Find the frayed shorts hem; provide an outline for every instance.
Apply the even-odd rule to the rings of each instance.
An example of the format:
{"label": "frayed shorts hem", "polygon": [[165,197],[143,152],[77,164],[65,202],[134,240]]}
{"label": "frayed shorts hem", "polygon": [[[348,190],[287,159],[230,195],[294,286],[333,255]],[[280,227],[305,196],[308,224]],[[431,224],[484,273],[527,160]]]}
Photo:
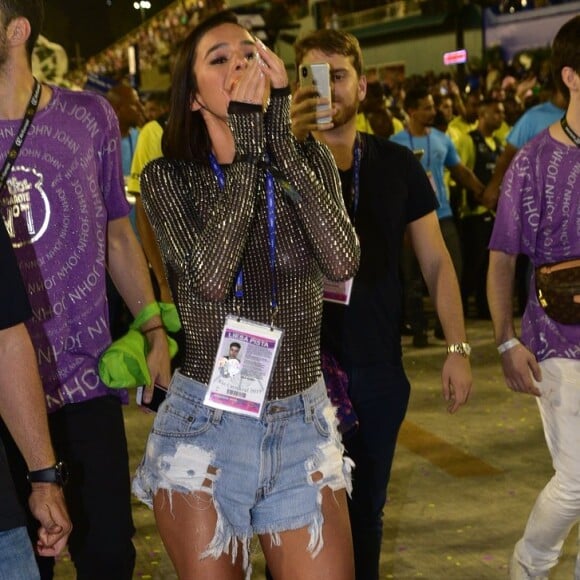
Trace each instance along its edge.
{"label": "frayed shorts hem", "polygon": [[146,452],[133,481],[133,493],[151,508],[154,495],[161,490],[167,491],[171,510],[173,492],[185,495],[199,492],[207,495],[217,513],[217,522],[214,536],[203,556],[219,557],[222,553],[230,553],[234,562],[240,542],[244,547],[244,569],[248,564],[249,542],[254,534],[270,535],[274,545],[280,545],[280,533],[307,527],[310,534],[308,549],[315,557],[323,547],[322,489],[327,486],[334,491],[345,489],[350,495],[352,460],[343,457],[344,450],[337,427],[336,411],[330,402],[322,379],[300,394],[280,400],[269,401],[260,420],[213,409],[203,405],[205,386],[176,372],[170,386],[168,397],[160,408],[147,444]]}

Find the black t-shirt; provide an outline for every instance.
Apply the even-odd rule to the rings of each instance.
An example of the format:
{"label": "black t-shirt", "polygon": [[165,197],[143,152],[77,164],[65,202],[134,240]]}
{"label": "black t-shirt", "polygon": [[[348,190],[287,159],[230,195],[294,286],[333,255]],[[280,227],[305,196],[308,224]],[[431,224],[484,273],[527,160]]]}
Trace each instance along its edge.
{"label": "black t-shirt", "polygon": [[[25,290],[7,232],[3,223],[0,223],[0,290],[0,330],[4,330],[28,319],[32,315]],[[2,442],[0,440],[0,531],[6,530],[25,525],[25,518],[17,499],[12,483]]]}
{"label": "black t-shirt", "polygon": [[[404,234],[407,224],[423,217],[437,208],[438,204],[425,172],[410,150],[381,137],[362,133],[363,153],[361,163],[358,207],[354,219],[355,228],[360,240],[361,250],[360,267],[355,277],[349,306],[325,302],[322,327],[322,345],[336,356],[338,360],[347,365],[368,365],[383,361],[398,365],[402,357],[400,334],[402,311],[402,293],[400,277],[400,261]],[[340,172],[344,198],[352,219],[352,170]]]}

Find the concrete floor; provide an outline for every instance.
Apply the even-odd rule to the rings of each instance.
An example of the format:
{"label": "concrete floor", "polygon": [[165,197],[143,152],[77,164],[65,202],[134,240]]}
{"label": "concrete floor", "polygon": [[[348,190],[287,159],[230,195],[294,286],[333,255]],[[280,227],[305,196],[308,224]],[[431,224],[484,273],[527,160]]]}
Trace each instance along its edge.
{"label": "concrete floor", "polygon": [[[381,561],[381,578],[449,580],[491,580],[507,578],[507,563],[514,544],[520,536],[536,496],[551,475],[551,463],[544,441],[536,404],[532,397],[512,394],[504,385],[489,321],[468,321],[468,331],[473,350],[474,389],[469,404],[454,416],[447,414],[440,390],[440,369],[444,356],[444,343],[430,337],[431,346],[421,350],[410,347],[410,338],[404,338],[404,360],[412,386],[410,408],[400,436],[389,492],[389,502],[385,515],[383,547]],[[158,535],[150,510],[134,501],[133,506],[137,533],[135,538],[138,554],[135,579],[172,579],[176,578]],[[125,410],[132,469],[140,459],[151,420],[132,405]],[[565,545],[562,561],[550,577],[556,580],[572,579],[578,531],[575,527]],[[75,578],[70,561],[65,557],[57,565],[56,579]],[[264,567],[260,549],[255,547],[253,579],[262,580]]]}

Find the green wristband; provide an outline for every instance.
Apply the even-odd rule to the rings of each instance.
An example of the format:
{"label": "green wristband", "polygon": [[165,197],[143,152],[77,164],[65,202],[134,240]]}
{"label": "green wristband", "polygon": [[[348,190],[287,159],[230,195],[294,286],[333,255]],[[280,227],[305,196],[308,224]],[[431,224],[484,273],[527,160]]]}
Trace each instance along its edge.
{"label": "green wristband", "polygon": [[160,316],[161,312],[160,306],[157,302],[153,302],[142,309],[137,315],[135,319],[131,325],[131,328],[138,330],[147,322],[151,319],[156,316]]}

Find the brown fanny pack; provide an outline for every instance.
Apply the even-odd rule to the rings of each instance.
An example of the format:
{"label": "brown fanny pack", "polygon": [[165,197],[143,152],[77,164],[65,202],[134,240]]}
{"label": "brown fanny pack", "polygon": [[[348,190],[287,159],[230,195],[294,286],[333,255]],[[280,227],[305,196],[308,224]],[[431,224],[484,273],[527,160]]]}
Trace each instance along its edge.
{"label": "brown fanny pack", "polygon": [[580,259],[576,259],[538,267],[535,271],[536,279],[536,291],[539,303],[550,318],[561,324],[576,325],[580,324]]}

